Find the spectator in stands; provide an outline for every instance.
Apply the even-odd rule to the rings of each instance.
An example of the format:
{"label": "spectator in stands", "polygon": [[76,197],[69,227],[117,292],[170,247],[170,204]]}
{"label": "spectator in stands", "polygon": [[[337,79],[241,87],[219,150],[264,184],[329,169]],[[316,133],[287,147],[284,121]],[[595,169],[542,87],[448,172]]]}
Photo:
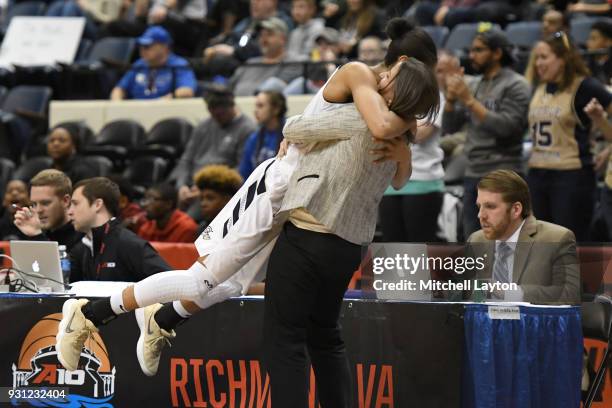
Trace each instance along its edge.
{"label": "spectator in stands", "polygon": [[604,86],[597,80],[588,76],[588,68],[567,35],[561,31],[537,43],[535,48],[536,58],[536,83],[529,110],[529,124],[533,145],[529,163],[528,180],[532,195],[534,215],[540,219],[561,225],[573,231],[579,241],[586,241],[594,207],[595,177],[589,139],[592,123],[584,109],[593,98],[597,99],[604,109],[610,111],[612,98]]}
{"label": "spectator in stands", "polygon": [[239,170],[243,179],[246,180],[253,170],[264,161],[276,155],[283,137],[282,133],[287,109],[286,99],[282,94],[274,91],[262,91],[257,94],[255,102],[255,110],[254,114],[260,129],[252,133],[247,140]]}
{"label": "spectator in stands", "polygon": [[[389,187],[386,191],[380,205],[380,223],[383,234],[383,239],[388,242],[439,242],[437,220],[442,206],[444,189],[444,170],[442,166],[444,154],[440,146],[440,140],[442,129],[442,115],[438,115],[433,123],[419,121],[412,150],[412,174],[409,181],[399,190]],[[440,91],[440,110],[443,111],[445,102],[443,91],[447,76],[461,72],[458,59],[447,52],[439,52],[436,68],[436,75]]]}
{"label": "spectator in stands", "polygon": [[541,25],[542,33],[542,38],[546,38],[556,32],[560,31],[569,32],[569,21],[566,15],[555,9],[550,9],[545,12],[542,17],[542,27]]}
{"label": "spectator in stands", "polygon": [[7,183],[3,199],[3,209],[2,216],[0,219],[0,241],[18,240],[20,237],[20,232],[14,223],[14,216],[18,209],[29,205],[28,189],[26,183],[20,180],[13,179]]}
{"label": "spectator in stands", "polygon": [[259,23],[272,17],[277,17],[284,21],[288,27],[292,27],[291,18],[278,9],[278,0],[250,0],[250,16],[238,22],[229,36],[222,38],[222,42],[208,47],[203,51],[204,63],[210,76],[217,75],[222,75],[226,77],[230,77],[238,66],[251,58],[260,56],[262,52],[256,38],[256,32]]}
{"label": "spectator in stands", "polygon": [[114,176],[107,177],[118,186],[120,191],[119,208],[119,217],[122,221],[122,225],[133,232],[137,233],[140,227],[146,220],[146,213],[139,204],[134,201],[136,194],[130,182],[123,176],[114,175]]}
{"label": "spectator in stands", "polygon": [[96,176],[96,169],[88,163],[86,159],[79,155],[80,145],[79,131],[78,127],[70,124],[64,124],[54,127],[51,131],[47,139],[47,153],[53,160],[52,168],[62,171],[65,174],[71,179],[72,183],[76,183],[80,180]]}
{"label": "spectator in stands", "polygon": [[[603,188],[600,203],[601,207],[601,211],[607,227],[608,241],[612,241],[612,155],[610,151],[612,143],[608,144],[608,155],[607,170],[605,178],[605,184]],[[593,126],[599,129],[605,138],[610,142],[612,142],[612,126],[608,119],[609,115],[597,99],[592,99],[585,108],[585,112],[593,122]]]}
{"label": "spectator in stands", "polygon": [[139,229],[138,234],[140,237],[148,241],[171,242],[184,242],[189,243],[193,242],[196,237],[197,225],[194,220],[185,213],[177,209],[177,203],[178,195],[176,189],[171,184],[163,183],[151,187],[146,191],[143,203],[147,215],[147,219]]}
{"label": "spectator in stands", "polygon": [[153,4],[148,14],[148,23],[154,25],[160,25],[170,32],[172,37],[175,41],[175,51],[179,54],[187,57],[191,57],[205,32],[205,27],[204,23],[208,12],[208,0],[153,0]]}
{"label": "spectator in stands", "polygon": [[386,51],[384,45],[382,41],[379,37],[370,36],[363,39],[359,41],[358,48],[358,54],[357,59],[369,65],[374,65],[383,61]]}
{"label": "spectator in stands", "polygon": [[[564,32],[569,33],[569,22],[568,15],[554,9],[552,9],[545,12],[542,17],[542,23],[541,27],[542,33],[542,40],[552,35],[557,32]],[[527,65],[525,72],[525,77],[528,83],[533,83],[535,74],[535,52],[534,48],[531,48]]]}
{"label": "spectator in stands", "polygon": [[477,21],[473,9],[479,2],[479,0],[444,0],[442,1],[423,1],[418,4],[415,11],[415,17],[418,23],[423,26],[431,25],[446,26],[451,29],[457,24]]}
{"label": "spectator in stands", "polygon": [[98,28],[97,35],[98,38],[111,37],[137,37],[143,34],[147,27],[147,19],[150,6],[150,0],[126,0],[121,14],[119,18],[102,25]]}
{"label": "spectator in stands", "polygon": [[97,24],[103,22],[109,22],[117,19],[121,13],[122,2],[118,0],[103,2],[92,0],[58,0],[51,3],[46,12],[46,16],[55,17],[80,17],[85,20],[85,24],[83,32],[83,37],[93,39],[96,37],[98,28]]}
{"label": "spectator in stands", "polygon": [[258,40],[262,53],[262,57],[255,57],[247,60],[247,64],[238,68],[230,80],[230,83],[236,96],[252,96],[259,90],[264,82],[272,80],[276,81],[280,80],[284,87],[292,80],[298,77],[301,73],[303,69],[302,64],[291,64],[290,58],[286,52],[286,45],[288,30],[287,25],[279,18],[273,17],[259,23],[257,27]]}
{"label": "spectator in stands", "polygon": [[341,19],[345,14],[347,10],[346,0],[325,0],[321,2],[322,11],[321,14],[325,20],[325,25],[329,27],[338,27]]}
{"label": "spectator in stands", "polygon": [[204,167],[195,175],[194,179],[199,191],[200,204],[203,217],[203,221],[198,231],[198,236],[217,215],[240,188],[244,180],[237,171],[225,165],[210,165]]}
{"label": "spectator in stands", "polygon": [[237,168],[243,156],[244,145],[249,135],[255,131],[256,127],[254,121],[243,113],[236,107],[233,94],[229,90],[221,88],[209,92],[206,97],[207,107],[211,115],[196,127],[177,165],[169,177],[179,190],[179,207],[185,208],[199,196],[199,191],[189,187],[196,171],[204,166],[215,164],[222,164],[233,168]]}
{"label": "spectator in stands", "polygon": [[[217,44],[221,43],[229,37],[237,23],[243,19],[249,17],[249,6],[250,0],[224,0],[223,2],[219,1],[214,2],[205,22],[210,39],[210,44]],[[195,55],[201,55],[208,42],[203,43],[204,47],[199,50]]]}
{"label": "spectator in stands", "polygon": [[564,227],[539,220],[531,212],[530,192],[527,184],[517,173],[506,170],[497,170],[488,174],[479,181],[477,202],[479,209],[479,221],[482,229],[471,235],[468,240],[468,251],[472,257],[484,257],[485,268],[476,272],[476,277],[491,279],[492,283],[518,283],[518,290],[496,291],[492,294],[495,300],[522,301],[534,303],[547,303],[576,304],[580,302],[580,272],[576,247],[576,239],[572,231]]}
{"label": "spectator in stands", "polygon": [[296,25],[289,35],[287,50],[288,55],[291,59],[304,60],[310,59],[310,55],[315,45],[315,38],[324,30],[324,20],[315,17],[317,9],[316,0],[292,0],[291,15]]}
{"label": "spectator in stands", "polygon": [[306,80],[303,75],[294,79],[284,88],[283,93],[286,96],[290,95],[315,94],[324,85],[327,80],[336,69],[336,62],[340,59],[339,40],[339,36],[338,31],[330,27],[326,27],[315,39],[315,46],[311,53],[311,62],[330,62],[327,64],[310,64],[308,67],[308,76]]}
{"label": "spectator in stands", "polygon": [[472,67],[482,76],[469,85],[461,73],[448,76],[446,84],[446,101],[443,117],[444,133],[454,133],[467,124],[466,142],[464,150],[468,160],[468,164],[464,181],[464,214],[463,223],[466,236],[478,229],[476,201],[476,186],[479,178],[493,170],[506,168],[521,172],[522,168],[522,140],[526,129],[529,100],[529,87],[525,79],[510,68],[513,62],[512,53],[512,45],[502,31],[493,29],[479,34],[473,40],[469,56]]}
{"label": "spectator in stands", "polygon": [[155,273],[171,269],[150,244],[122,226],[119,218],[119,203],[120,193],[117,185],[103,176],[84,180],[76,184],[72,196],[69,214],[75,229],[86,235],[83,241],[74,247],[71,253],[71,282],[86,280],[135,282]]}
{"label": "spectator in stands", "polygon": [[63,172],[53,169],[49,169],[39,172],[30,182],[30,197],[31,207],[25,207],[17,211],[15,215],[15,224],[19,229],[23,239],[32,240],[47,240],[56,241],[61,245],[65,245],[69,252],[80,242],[83,234],[75,230],[68,215],[68,209],[70,205],[70,197],[72,190],[72,184],[69,178]]}
{"label": "spectator in stands", "polygon": [[587,43],[587,49],[591,52],[597,52],[601,53],[590,57],[590,69],[593,77],[599,80],[605,85],[612,85],[611,81],[612,77],[612,58],[609,57],[612,50],[612,22],[605,20],[601,20],[593,23]]}
{"label": "spectator in stands", "polygon": [[360,40],[366,37],[373,36],[381,38],[385,38],[384,31],[385,17],[382,12],[376,5],[374,0],[347,0],[347,11],[340,21],[338,28],[340,35],[340,47],[341,53],[351,59],[357,58],[357,47]]}
{"label": "spectator in stands", "polygon": [[579,15],[602,16],[609,15],[611,8],[610,3],[606,0],[586,0],[568,4],[567,11],[572,18]]}
{"label": "spectator in stands", "polygon": [[138,38],[141,58],[132,65],[132,69],[125,74],[111,92],[111,100],[127,99],[186,98],[194,96],[197,86],[195,76],[187,61],[171,52],[170,47],[172,39],[167,31],[159,26],[153,26],[148,28],[144,34]]}

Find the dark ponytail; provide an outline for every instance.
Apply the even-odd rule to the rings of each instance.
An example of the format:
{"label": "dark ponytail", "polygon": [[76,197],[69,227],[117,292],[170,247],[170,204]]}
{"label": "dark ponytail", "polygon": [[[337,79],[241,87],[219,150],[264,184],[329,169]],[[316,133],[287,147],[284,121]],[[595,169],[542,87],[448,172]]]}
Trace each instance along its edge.
{"label": "dark ponytail", "polygon": [[395,64],[401,55],[405,55],[416,59],[422,62],[429,67],[433,68],[437,62],[437,50],[435,44],[429,34],[419,27],[415,27],[412,23],[405,18],[396,17],[390,20],[387,25],[385,30],[387,35],[391,40],[384,61],[385,65],[389,67]]}

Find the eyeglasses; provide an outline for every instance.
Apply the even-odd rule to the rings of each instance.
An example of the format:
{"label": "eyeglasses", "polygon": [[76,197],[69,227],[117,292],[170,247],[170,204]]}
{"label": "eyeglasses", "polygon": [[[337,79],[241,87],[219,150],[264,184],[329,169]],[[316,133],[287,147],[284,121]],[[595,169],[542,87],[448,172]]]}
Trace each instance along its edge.
{"label": "eyeglasses", "polygon": [[470,52],[477,53],[483,52],[489,50],[489,48],[487,47],[479,47],[478,46],[470,48]]}
{"label": "eyeglasses", "polygon": [[553,38],[562,40],[563,44],[567,51],[570,51],[571,47],[570,44],[569,39],[566,33],[562,31],[558,31],[553,34]]}

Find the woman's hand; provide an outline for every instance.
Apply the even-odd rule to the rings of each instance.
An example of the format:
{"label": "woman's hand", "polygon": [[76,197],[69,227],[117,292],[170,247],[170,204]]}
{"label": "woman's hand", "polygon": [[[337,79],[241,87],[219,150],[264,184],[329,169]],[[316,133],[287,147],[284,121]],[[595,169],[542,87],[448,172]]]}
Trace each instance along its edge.
{"label": "woman's hand", "polygon": [[286,140],[288,139],[283,139],[280,144],[278,152],[276,157],[278,158],[282,158],[283,157],[287,154],[287,150],[289,145],[289,142]]}
{"label": "woman's hand", "polygon": [[409,145],[403,136],[402,136],[390,139],[372,139],[376,142],[376,146],[369,152],[376,157],[373,161],[375,164],[382,163],[387,161],[391,161],[400,163],[405,162],[411,162],[411,150]]}
{"label": "woman's hand", "polygon": [[592,98],[590,102],[585,106],[584,111],[589,117],[593,122],[597,123],[606,119],[606,113],[603,107],[596,98]]}

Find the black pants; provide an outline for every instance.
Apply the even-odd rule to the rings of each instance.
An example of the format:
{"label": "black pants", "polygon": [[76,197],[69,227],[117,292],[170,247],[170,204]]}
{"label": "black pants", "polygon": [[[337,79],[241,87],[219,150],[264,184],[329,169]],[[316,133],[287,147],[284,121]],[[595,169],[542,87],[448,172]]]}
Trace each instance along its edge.
{"label": "black pants", "polygon": [[437,192],[423,194],[397,195],[384,196],[380,205],[380,219],[384,242],[418,242],[423,243],[440,241],[437,235],[438,227],[437,221],[443,202],[443,193]]}
{"label": "black pants", "polygon": [[285,226],[270,257],[265,289],[264,344],[265,361],[271,381],[272,408],[306,408],[308,404],[308,392],[309,374],[306,351],[310,358],[315,374],[320,403],[323,408],[352,408],[352,379],[338,322],[343,297],[353,273],[358,267],[361,256],[361,247],[331,234],[325,234],[299,229],[289,222]]}
{"label": "black pants", "polygon": [[596,183],[594,172],[591,166],[576,170],[558,170],[530,169],[527,177],[532,199],[533,213],[537,219],[561,225],[573,231],[578,241],[587,241],[589,229],[593,214]]}

